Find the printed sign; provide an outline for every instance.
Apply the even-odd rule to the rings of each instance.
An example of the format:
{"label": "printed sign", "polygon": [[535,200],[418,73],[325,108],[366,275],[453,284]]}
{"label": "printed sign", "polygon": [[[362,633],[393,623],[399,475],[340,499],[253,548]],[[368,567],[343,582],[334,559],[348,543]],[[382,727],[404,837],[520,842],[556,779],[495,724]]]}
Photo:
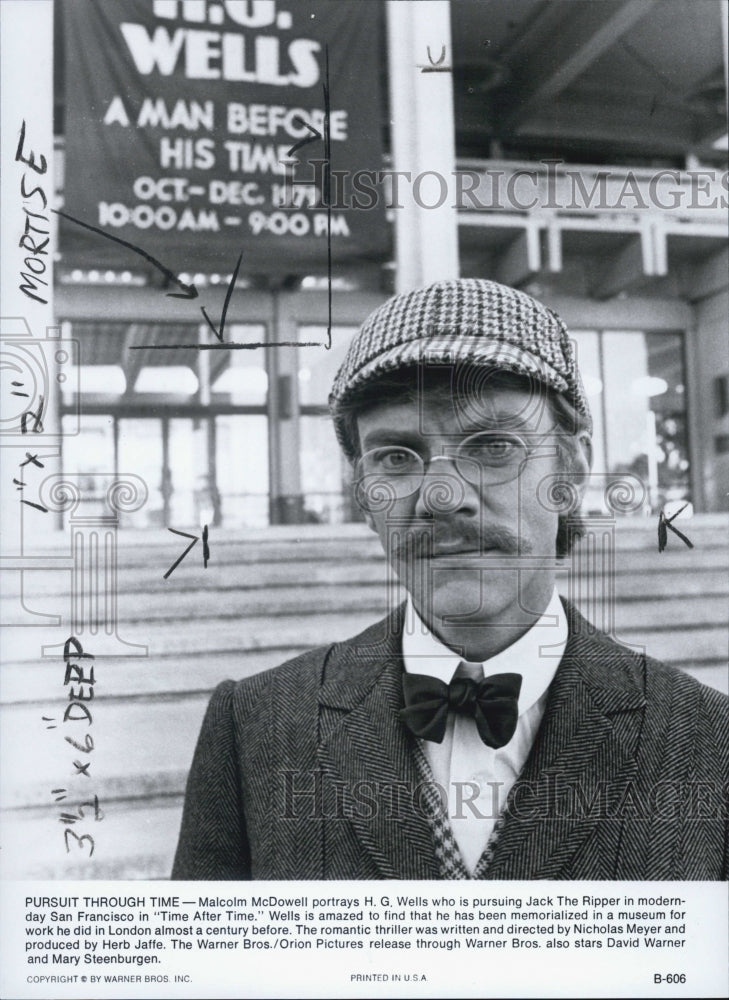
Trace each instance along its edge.
{"label": "printed sign", "polygon": [[379,3],[343,4],[330,0],[310,2],[171,0],[115,0],[114,4],[78,0],[64,5],[66,104],[65,214],[108,235],[109,239],[65,218],[60,221],[63,261],[83,266],[128,267],[138,261],[120,239],[170,261],[173,268],[200,271],[230,270],[241,250],[247,273],[325,271],[330,251],[338,262],[384,254],[390,240],[381,198],[349,198],[349,177],[382,167],[378,43],[382,11]]}

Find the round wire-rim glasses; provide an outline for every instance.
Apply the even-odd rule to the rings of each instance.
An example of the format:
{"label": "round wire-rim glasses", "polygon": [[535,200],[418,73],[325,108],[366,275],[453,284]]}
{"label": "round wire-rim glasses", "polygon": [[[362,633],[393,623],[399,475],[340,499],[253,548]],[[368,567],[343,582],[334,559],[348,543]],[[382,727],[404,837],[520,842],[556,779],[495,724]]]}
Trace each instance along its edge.
{"label": "round wire-rim glasses", "polygon": [[383,488],[391,500],[405,499],[419,490],[428,468],[433,462],[444,459],[452,463],[456,471],[463,479],[479,487],[503,484],[517,477],[524,462],[531,456],[537,446],[551,431],[528,443],[521,435],[513,432],[488,430],[475,432],[453,447],[445,446],[449,454],[435,455],[425,460],[417,451],[403,445],[383,445],[368,450],[357,461],[353,477],[358,501],[366,509],[369,496],[379,505]]}

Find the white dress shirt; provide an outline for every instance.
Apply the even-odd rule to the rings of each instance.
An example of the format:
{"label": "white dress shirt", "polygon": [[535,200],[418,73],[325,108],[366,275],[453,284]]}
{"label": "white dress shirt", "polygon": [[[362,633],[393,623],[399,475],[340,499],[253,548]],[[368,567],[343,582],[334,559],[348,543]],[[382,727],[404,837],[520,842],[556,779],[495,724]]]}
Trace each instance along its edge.
{"label": "white dress shirt", "polygon": [[[450,712],[443,742],[420,741],[435,781],[446,792],[451,826],[467,870],[472,874],[486,846],[512,786],[524,766],[543,716],[548,689],[563,655],[568,631],[564,609],[555,588],[546,610],[530,629],[510,646],[481,664],[464,664],[460,672],[475,678],[500,673],[520,673],[523,679],[519,699],[519,716],[514,736],[504,747],[495,750],[483,744],[472,717]],[[461,657],[437,639],[418,615],[408,597],[402,648],[405,670],[410,673],[431,675],[448,684],[463,661]]]}

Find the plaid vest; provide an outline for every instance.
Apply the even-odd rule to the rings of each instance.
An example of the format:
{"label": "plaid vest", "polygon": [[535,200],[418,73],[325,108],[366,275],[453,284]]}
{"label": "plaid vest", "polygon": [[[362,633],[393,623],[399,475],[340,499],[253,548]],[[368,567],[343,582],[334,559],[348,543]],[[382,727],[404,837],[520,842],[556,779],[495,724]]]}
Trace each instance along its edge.
{"label": "plaid vest", "polygon": [[439,794],[428,762],[419,741],[413,740],[414,761],[421,791],[420,802],[433,837],[440,878],[445,880],[464,879],[484,879],[488,877],[487,870],[491,861],[503,820],[503,814],[497,819],[488,842],[471,876],[465,865],[448,817],[448,811]]}

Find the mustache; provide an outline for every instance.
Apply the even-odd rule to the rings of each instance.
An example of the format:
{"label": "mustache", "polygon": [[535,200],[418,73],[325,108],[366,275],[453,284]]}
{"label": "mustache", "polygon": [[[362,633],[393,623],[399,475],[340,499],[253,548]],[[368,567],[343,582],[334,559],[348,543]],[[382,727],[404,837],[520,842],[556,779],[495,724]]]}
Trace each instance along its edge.
{"label": "mustache", "polygon": [[461,551],[476,554],[495,549],[509,555],[522,555],[528,553],[531,549],[519,536],[516,532],[507,527],[492,525],[481,525],[468,521],[457,525],[446,525],[428,520],[424,520],[420,523],[412,522],[390,537],[391,555],[401,561],[412,559],[432,558],[442,548],[453,548],[455,558]]}

